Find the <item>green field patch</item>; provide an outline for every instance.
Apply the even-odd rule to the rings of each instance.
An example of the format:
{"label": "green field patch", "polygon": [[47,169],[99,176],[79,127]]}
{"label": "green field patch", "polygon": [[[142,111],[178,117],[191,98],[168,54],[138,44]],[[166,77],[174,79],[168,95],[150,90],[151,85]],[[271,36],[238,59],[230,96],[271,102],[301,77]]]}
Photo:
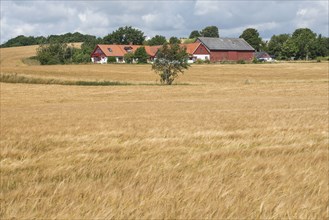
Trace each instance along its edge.
{"label": "green field patch", "polygon": [[[1,72],[0,77],[0,82],[7,83],[13,83],[34,84],[42,84],[65,85],[86,86],[127,86],[131,85],[152,86],[157,86],[162,85],[164,84],[150,83],[132,83],[116,81],[89,81],[81,80],[77,81],[69,80],[65,80],[46,78],[39,78],[22,75],[14,74],[2,74]],[[190,85],[187,83],[176,83],[172,85]]]}
{"label": "green field patch", "polygon": [[112,86],[133,85],[131,84],[126,82],[112,81],[76,81],[64,80],[56,79],[40,78],[30,77],[22,75],[14,74],[1,74],[0,77],[0,82],[9,83],[15,83],[36,84],[48,84],[63,85],[67,85],[88,86]]}

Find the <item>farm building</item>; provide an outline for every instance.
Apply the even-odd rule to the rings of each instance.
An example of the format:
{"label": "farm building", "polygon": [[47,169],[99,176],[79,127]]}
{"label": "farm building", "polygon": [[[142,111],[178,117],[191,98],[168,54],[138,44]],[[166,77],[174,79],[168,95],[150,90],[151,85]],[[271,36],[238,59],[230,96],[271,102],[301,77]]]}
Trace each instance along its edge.
{"label": "farm building", "polygon": [[254,56],[257,60],[267,62],[273,62],[274,60],[268,53],[264,52],[255,52]]}
{"label": "farm building", "polygon": [[196,43],[184,44],[179,45],[186,48],[186,51],[189,55],[189,63],[194,63],[197,59],[204,60],[210,60],[210,51],[200,42],[194,42]]}
{"label": "farm building", "polygon": [[201,43],[207,48],[210,53],[210,61],[212,62],[227,61],[236,61],[241,60],[250,61],[253,59],[254,55],[255,49],[248,44],[244,39],[240,38],[216,38],[200,37],[195,41]]}
{"label": "farm building", "polygon": [[[139,47],[143,47],[140,45],[115,45],[117,44],[109,45],[102,45],[98,44],[91,55],[91,61],[94,63],[107,63],[108,56],[109,57],[115,57],[117,63],[124,63],[124,56],[125,54],[131,52],[135,52]],[[145,46],[146,51],[149,56],[149,60],[152,61],[154,58],[160,46]]]}
{"label": "farm building", "polygon": [[[143,46],[141,45],[118,45],[115,44],[111,45],[97,45],[92,54],[91,55],[91,61],[94,63],[107,63],[108,57],[115,57],[117,63],[124,63],[124,54],[131,52],[135,52],[138,48]],[[194,63],[197,59],[206,60],[206,59],[210,60],[210,52],[203,44],[199,42],[188,44],[180,44],[181,47],[185,47],[187,52],[189,55],[189,63]],[[153,61],[158,51],[161,46],[144,46],[147,54],[149,55],[149,62]]]}
{"label": "farm building", "polygon": [[[211,62],[228,61],[236,61],[241,60],[250,61],[253,59],[255,50],[242,38],[216,38],[198,37],[195,43],[185,44],[180,44],[181,47],[185,47],[187,52],[189,55],[189,63],[194,63],[197,59],[206,60],[210,60]],[[117,63],[124,63],[124,54],[131,52],[135,52],[137,48],[142,47],[142,45],[118,45],[115,44],[111,45],[97,45],[95,49],[91,55],[91,59],[93,63],[107,63],[108,57],[115,57]],[[156,57],[157,52],[161,46],[144,46],[146,51],[149,56],[149,62],[152,62]]]}

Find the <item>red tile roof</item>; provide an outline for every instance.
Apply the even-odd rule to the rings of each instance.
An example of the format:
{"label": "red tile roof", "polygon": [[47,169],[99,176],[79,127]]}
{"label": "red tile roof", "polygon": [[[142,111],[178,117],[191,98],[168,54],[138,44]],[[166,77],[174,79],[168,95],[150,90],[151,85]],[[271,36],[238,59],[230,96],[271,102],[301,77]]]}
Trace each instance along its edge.
{"label": "red tile roof", "polygon": [[[106,45],[98,44],[93,54],[96,50],[98,46],[106,56],[109,56],[122,57],[130,50],[131,52],[135,52],[138,48],[143,47],[143,45],[118,45],[114,44],[110,45]],[[148,55],[154,57],[158,50],[162,46],[144,46],[146,51]]]}
{"label": "red tile roof", "polygon": [[200,42],[196,42],[194,43],[184,44],[180,44],[181,47],[185,47],[186,48],[186,52],[191,55],[192,54],[194,54],[195,50],[198,48],[201,43]]}
{"label": "red tile roof", "polygon": [[118,46],[120,45],[97,45],[102,51],[106,56],[116,56],[121,57],[119,56],[124,56],[125,52],[121,49],[122,48]]}
{"label": "red tile roof", "polygon": [[[128,52],[129,48],[131,52],[135,52],[138,48],[143,47],[143,45],[115,45],[117,44],[108,45],[98,44],[96,48],[93,53],[93,55],[99,46],[101,50],[105,55],[106,56],[122,57]],[[185,47],[188,54],[193,55],[196,50],[202,43],[200,42],[194,42],[196,43],[184,44],[180,44],[181,47]],[[144,46],[147,54],[152,57],[154,57],[158,51],[162,46]]]}
{"label": "red tile roof", "polygon": [[147,54],[153,57],[155,56],[158,51],[162,46],[145,46],[145,51],[146,49]]}

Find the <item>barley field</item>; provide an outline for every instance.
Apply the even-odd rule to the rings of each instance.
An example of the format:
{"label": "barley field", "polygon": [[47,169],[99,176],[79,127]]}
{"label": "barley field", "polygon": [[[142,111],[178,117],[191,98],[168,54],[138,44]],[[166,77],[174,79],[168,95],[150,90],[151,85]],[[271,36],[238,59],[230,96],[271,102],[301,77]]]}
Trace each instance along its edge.
{"label": "barley field", "polygon": [[1,74],[12,74],[45,79],[102,81],[107,80],[133,83],[125,86],[84,86],[1,83],[1,155],[0,159],[1,181],[1,219],[52,219],[261,219],[328,219],[329,206],[328,107],[328,63],[290,63],[231,65],[193,65],[179,78],[175,86],[161,86],[149,65],[66,65],[44,66],[25,64],[22,59],[35,55],[35,47],[1,48]]}

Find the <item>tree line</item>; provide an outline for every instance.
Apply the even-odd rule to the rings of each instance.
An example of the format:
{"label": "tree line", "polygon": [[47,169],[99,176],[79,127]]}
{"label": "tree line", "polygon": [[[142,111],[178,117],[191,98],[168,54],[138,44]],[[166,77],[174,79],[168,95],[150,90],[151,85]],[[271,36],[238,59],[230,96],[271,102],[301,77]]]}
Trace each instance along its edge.
{"label": "tree line", "polygon": [[324,37],[320,34],[318,35],[309,28],[299,28],[295,30],[292,34],[285,34],[273,35],[268,42],[262,40],[257,30],[253,28],[249,28],[244,30],[240,37],[244,39],[257,51],[263,51],[267,52],[271,55],[276,59],[280,60],[295,59],[301,59],[303,60],[314,59],[318,57],[329,57],[329,37]]}
{"label": "tree line", "polygon": [[10,47],[26,46],[33,45],[37,45],[55,43],[64,43],[83,42],[88,41],[96,39],[96,37],[92,35],[85,35],[78,32],[74,32],[76,33],[68,33],[60,35],[51,35],[47,37],[41,36],[36,37],[20,35],[7,41],[0,46],[1,48]]}
{"label": "tree line", "polygon": [[[129,44],[131,43],[135,45],[147,45],[151,46],[156,45],[162,45],[167,41],[166,37],[161,35],[157,35],[150,39],[146,40],[146,38],[141,30],[133,28],[130,26],[124,26],[126,27],[121,27],[111,33],[107,35],[102,38],[96,38],[96,36],[90,35],[85,35],[78,32],[73,33],[68,33],[60,35],[51,35],[47,37],[41,36],[36,37],[20,35],[5,42],[0,47],[12,47],[34,45],[64,43],[83,42],[87,42],[89,45],[91,41],[100,44]],[[200,31],[192,31],[190,38],[194,39],[200,36],[209,37],[219,37],[218,27],[214,26],[209,26]],[[180,43],[180,39],[174,36],[169,39],[169,43],[173,44],[176,43]],[[199,34],[194,34],[197,32]]]}
{"label": "tree line", "polygon": [[[51,35],[47,37],[28,37],[21,35],[11,39],[0,46],[7,47],[33,45],[40,45],[37,58],[40,60],[41,64],[57,64],[90,62],[90,55],[97,44],[115,44],[154,45],[162,45],[168,42],[165,36],[157,35],[150,39],[146,39],[144,33],[140,30],[129,26],[121,27],[102,38],[90,35],[84,35],[78,32],[59,35]],[[314,59],[317,57],[329,57],[329,38],[315,33],[308,28],[301,28],[297,29],[291,34],[285,34],[273,35],[269,41],[264,41],[257,30],[253,28],[247,28],[239,37],[245,40],[257,51],[265,51],[279,60],[293,59]],[[197,37],[219,37],[219,29],[215,26],[208,26],[201,30],[194,30],[190,33],[189,38],[184,41],[186,43],[194,42]],[[83,42],[81,49],[75,48],[68,44],[72,42]],[[180,43],[182,41],[173,35],[169,40],[170,44]],[[133,59],[128,57],[128,59]]]}

